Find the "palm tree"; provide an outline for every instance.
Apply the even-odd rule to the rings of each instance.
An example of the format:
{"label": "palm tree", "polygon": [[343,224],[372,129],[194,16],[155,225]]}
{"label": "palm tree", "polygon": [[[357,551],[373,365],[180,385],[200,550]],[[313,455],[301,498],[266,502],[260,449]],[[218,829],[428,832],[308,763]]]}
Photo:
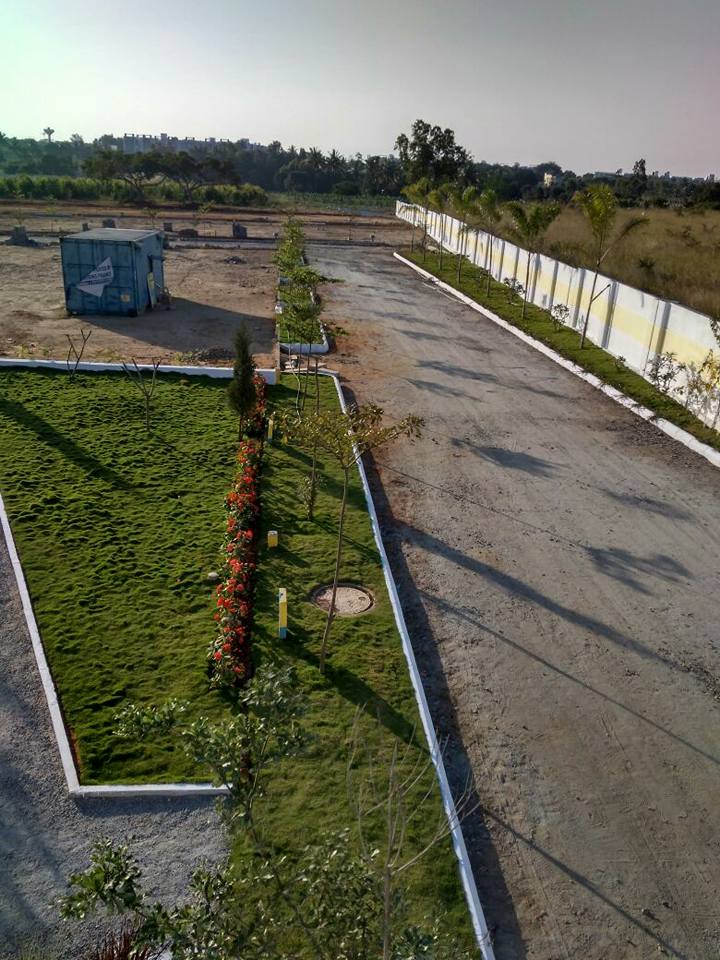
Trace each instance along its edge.
{"label": "palm tree", "polygon": [[537,252],[541,245],[543,238],[549,227],[560,212],[560,207],[559,203],[541,204],[535,204],[529,207],[518,201],[507,203],[506,208],[513,222],[513,232],[517,238],[527,248],[527,256],[525,290],[522,309],[522,319],[525,318],[527,300],[529,295],[530,265],[532,255]]}
{"label": "palm tree", "polygon": [[[411,203],[417,206],[421,206],[423,210],[423,224],[424,228],[422,244],[423,256],[423,261],[425,260],[426,252],[426,244],[429,196],[431,192],[431,185],[428,177],[423,177],[415,183],[403,187],[401,191]],[[414,248],[414,237],[416,225],[415,211],[413,213],[413,227],[411,239],[411,252]]]}
{"label": "palm tree", "polygon": [[590,297],[582,329],[580,348],[584,347],[592,304],[596,298],[595,291],[600,267],[609,253],[634,230],[648,223],[644,217],[631,217],[613,234],[613,228],[617,213],[617,200],[611,188],[606,183],[592,184],[585,190],[576,194],[574,200],[578,203],[588,222],[594,241],[594,262],[595,270]]}
{"label": "palm tree", "polygon": [[477,208],[479,192],[475,186],[462,187],[455,184],[451,190],[449,199],[454,213],[458,218],[460,222],[458,242],[457,269],[456,282],[460,285],[462,262],[466,254],[467,240],[470,227],[470,220]]}
{"label": "palm tree", "polygon": [[51,142],[52,136],[55,132],[55,130],[49,126],[45,128],[42,131],[45,136],[47,136],[49,144]]}
{"label": "palm tree", "polygon": [[476,219],[488,235],[488,261],[486,295],[489,296],[492,277],[493,240],[497,226],[502,219],[503,215],[496,192],[492,189],[488,188],[481,193],[478,199],[476,207]]}

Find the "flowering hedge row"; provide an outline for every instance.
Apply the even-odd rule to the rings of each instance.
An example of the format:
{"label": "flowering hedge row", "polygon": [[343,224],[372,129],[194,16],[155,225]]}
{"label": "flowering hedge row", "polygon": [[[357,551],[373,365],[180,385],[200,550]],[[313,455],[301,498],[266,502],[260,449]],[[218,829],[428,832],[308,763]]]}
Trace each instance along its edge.
{"label": "flowering hedge row", "polygon": [[251,675],[251,636],[253,613],[253,600],[260,508],[259,486],[262,451],[262,438],[265,426],[266,392],[264,378],[255,376],[257,399],[255,411],[247,429],[249,437],[240,444],[237,455],[238,467],[232,486],[225,499],[227,518],[220,582],[216,591],[218,633],[212,643],[209,653],[214,685],[243,685]]}

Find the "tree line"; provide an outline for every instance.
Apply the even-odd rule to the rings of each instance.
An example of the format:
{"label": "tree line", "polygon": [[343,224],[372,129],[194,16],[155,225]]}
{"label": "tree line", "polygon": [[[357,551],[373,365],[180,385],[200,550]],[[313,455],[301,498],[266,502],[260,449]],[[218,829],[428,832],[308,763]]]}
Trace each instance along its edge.
{"label": "tree line", "polygon": [[[566,202],[591,183],[606,183],[622,206],[688,207],[703,204],[720,209],[720,183],[647,170],[644,157],[635,162],[631,171],[597,172],[579,174],[552,161],[531,165],[490,163],[475,160],[467,149],[457,143],[454,131],[417,119],[408,134],[400,132],[394,146],[398,155],[343,155],[335,148],[326,153],[316,147],[284,147],[277,139],[266,145],[251,144],[247,141],[202,143],[195,148],[178,152],[158,148],[139,153],[123,153],[123,139],[105,135],[89,143],[76,133],[66,141],[55,141],[53,128],[46,126],[44,139],[10,137],[0,132],[0,175],[16,176],[81,178],[126,183],[125,194],[137,200],[141,183],[151,195],[157,184],[166,186],[167,197],[157,190],[160,199],[209,202],[202,192],[213,186],[239,187],[251,184],[268,191],[366,196],[398,197],[403,187],[426,177],[435,185],[448,181],[494,190],[502,202],[513,200]],[[6,186],[3,195],[14,196],[19,192]]]}

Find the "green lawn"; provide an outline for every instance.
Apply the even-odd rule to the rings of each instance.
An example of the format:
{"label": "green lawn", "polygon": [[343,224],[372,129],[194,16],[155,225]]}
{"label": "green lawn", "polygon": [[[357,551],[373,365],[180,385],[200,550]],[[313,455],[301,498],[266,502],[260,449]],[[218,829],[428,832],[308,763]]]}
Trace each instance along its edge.
{"label": "green lawn", "polygon": [[[153,421],[158,434],[148,437],[144,430],[140,396],[123,375],[88,374],[71,381],[65,374],[30,370],[0,371],[0,484],[27,577],[46,651],[79,755],[83,783],[204,779],[206,774],[190,765],[167,737],[133,746],[112,736],[113,714],[128,698],[151,705],[173,696],[191,699],[193,712],[219,717],[230,708],[207,684],[205,651],[214,631],[214,605],[205,573],[216,566],[225,525],[223,498],[233,476],[236,428],[225,401],[225,383],[203,378],[160,377]],[[351,728],[358,708],[363,736],[379,757],[388,758],[394,744],[409,745],[403,770],[428,757],[406,664],[386,589],[358,474],[352,477],[342,578],[371,588],[377,603],[366,615],[334,622],[326,677],[319,675],[317,663],[324,614],[308,601],[312,590],[332,578],[340,488],[340,469],[323,461],[315,520],[304,519],[297,490],[308,469],[308,456],[290,444],[274,443],[265,446],[262,487],[262,528],[253,652],[258,663],[292,663],[308,703],[303,725],[310,736],[306,752],[275,767],[258,810],[265,835],[287,853],[352,823],[345,776]],[[449,838],[405,874],[412,918],[448,913],[448,926],[470,945],[472,932]],[[442,813],[435,772],[430,766],[415,787],[415,798],[430,794],[408,831],[407,853],[419,850],[432,835]],[[290,634],[284,642],[277,638],[277,589],[288,589]],[[295,378],[269,390],[269,408],[289,407],[294,402]],[[338,405],[333,381],[320,378],[322,404]],[[280,530],[280,546],[272,551],[264,546],[268,528]]]}
{"label": "green lawn", "polygon": [[[293,664],[309,703],[304,725],[314,739],[303,757],[284,763],[273,779],[263,814],[272,837],[289,850],[297,847],[299,828],[311,839],[352,822],[345,780],[349,735],[357,708],[362,710],[362,731],[374,748],[387,757],[394,743],[413,741],[406,767],[427,751],[407,668],[366,509],[359,474],[353,475],[347,519],[342,579],[369,587],[377,598],[373,610],[359,617],[335,620],[325,678],[316,667],[325,615],[308,600],[314,588],[332,580],[341,479],[340,469],[329,462],[322,462],[322,480],[313,521],[306,520],[296,491],[309,470],[309,458],[293,446],[275,443],[264,446],[262,535],[256,598],[255,650],[258,660]],[[471,937],[470,924],[449,839],[444,842],[409,872],[413,916],[419,918],[438,911],[450,913],[449,928]],[[418,796],[431,787],[431,801],[409,831],[408,849],[417,849],[437,824],[441,808],[435,770],[429,770],[417,788]],[[270,407],[287,408],[294,403],[296,379],[287,377],[269,392]],[[281,586],[288,590],[289,634],[287,641],[277,639],[277,591]],[[331,378],[320,378],[322,405],[337,405],[337,395]],[[266,531],[277,528],[281,542],[277,549],[266,548]]]}
{"label": "green lawn", "polygon": [[225,399],[225,382],[203,378],[160,377],[151,421],[157,432],[148,437],[145,431],[140,393],[123,374],[83,374],[71,381],[65,373],[29,370],[4,370],[0,374],[0,486],[24,568],[45,648],[80,764],[82,783],[183,780],[201,775],[167,739],[136,746],[113,736],[113,714],[127,698],[148,704],[170,695],[192,699],[195,710],[215,715],[223,707],[218,693],[207,692],[206,651],[213,632],[211,589],[205,575],[216,566],[224,529],[223,499],[233,474],[236,428]]}
{"label": "green lawn", "polygon": [[510,323],[552,348],[560,354],[654,412],[658,416],[676,424],[701,441],[720,451],[720,434],[706,425],[679,403],[653,386],[649,381],[617,361],[614,356],[588,341],[584,348],[580,349],[580,333],[564,325],[557,331],[549,313],[533,304],[527,304],[525,319],[522,319],[522,304],[517,301],[510,303],[508,296],[508,288],[502,283],[491,281],[489,297],[486,293],[486,275],[478,268],[466,262],[462,265],[461,284],[457,285],[457,260],[454,255],[444,254],[441,271],[437,251],[428,251],[425,260],[420,251],[403,250],[403,255],[440,279],[460,290]]}

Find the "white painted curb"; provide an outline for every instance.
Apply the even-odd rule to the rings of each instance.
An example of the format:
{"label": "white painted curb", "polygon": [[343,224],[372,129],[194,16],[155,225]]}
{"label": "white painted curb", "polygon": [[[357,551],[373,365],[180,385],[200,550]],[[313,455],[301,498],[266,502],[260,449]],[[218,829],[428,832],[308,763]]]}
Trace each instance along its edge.
{"label": "white painted curb", "polygon": [[[377,514],[362,460],[358,456],[357,463],[375,540],[381,560],[385,581],[405,655],[421,719],[440,787],[444,809],[451,828],[451,835],[463,886],[477,940],[484,960],[495,960],[495,956],[458,816],[431,716],[417,662],[406,625],[399,596],[382,538]],[[333,378],[343,413],[347,409],[338,373],[322,369],[319,374]]]}
{"label": "white painted curb", "polygon": [[[232,367],[225,367],[194,365],[181,365],[161,364],[158,368],[158,373],[177,373],[189,376],[207,376],[212,378],[227,379],[232,378],[233,372]],[[24,358],[0,358],[0,369],[7,368],[53,369],[69,373],[66,361]],[[122,363],[82,361],[78,366],[78,372],[125,372]],[[276,371],[272,369],[257,369],[257,373],[261,375],[269,385],[274,385],[276,381]],[[152,371],[152,364],[140,363],[139,369],[145,371]]]}
{"label": "white painted curb", "polygon": [[279,341],[281,349],[289,353],[301,354],[320,355],[328,353],[330,348],[325,329],[321,323],[322,342],[310,344],[290,343]]}
{"label": "white painted curb", "polygon": [[658,416],[650,410],[561,355],[548,346],[532,337],[459,291],[398,253],[394,252],[394,257],[434,284],[548,357],[564,368],[643,419],[651,422],[660,430],[670,437],[704,458],[716,467],[720,467],[720,452],[705,444],[680,427]]}

